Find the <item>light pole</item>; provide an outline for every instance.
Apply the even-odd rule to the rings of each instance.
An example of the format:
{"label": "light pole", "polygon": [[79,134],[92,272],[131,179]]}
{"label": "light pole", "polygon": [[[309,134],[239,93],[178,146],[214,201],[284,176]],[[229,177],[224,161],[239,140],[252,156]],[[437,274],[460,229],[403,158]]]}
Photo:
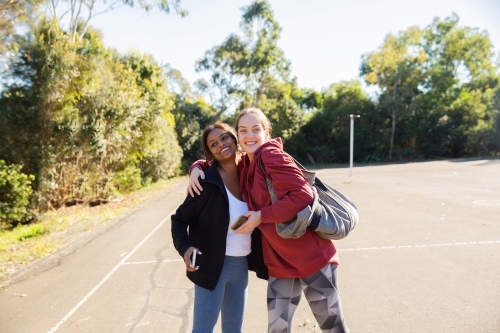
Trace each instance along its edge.
{"label": "light pole", "polygon": [[353,160],[353,154],[354,136],[354,119],[360,117],[360,115],[358,115],[350,114],[350,172],[349,176],[352,176]]}

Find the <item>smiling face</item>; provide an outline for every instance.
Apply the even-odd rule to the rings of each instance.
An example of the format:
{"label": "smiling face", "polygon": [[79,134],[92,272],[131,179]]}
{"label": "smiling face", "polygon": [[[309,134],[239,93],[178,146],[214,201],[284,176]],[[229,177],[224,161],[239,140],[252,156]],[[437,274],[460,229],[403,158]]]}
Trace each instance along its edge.
{"label": "smiling face", "polygon": [[263,144],[268,141],[270,138],[268,130],[264,126],[263,121],[255,114],[251,113],[247,113],[239,118],[237,128],[238,140],[242,149],[246,152],[250,160],[252,160],[256,150]]}
{"label": "smiling face", "polygon": [[228,131],[220,128],[215,128],[208,133],[206,141],[206,147],[214,159],[219,162],[230,159],[234,160],[237,150],[237,146],[235,141]]}

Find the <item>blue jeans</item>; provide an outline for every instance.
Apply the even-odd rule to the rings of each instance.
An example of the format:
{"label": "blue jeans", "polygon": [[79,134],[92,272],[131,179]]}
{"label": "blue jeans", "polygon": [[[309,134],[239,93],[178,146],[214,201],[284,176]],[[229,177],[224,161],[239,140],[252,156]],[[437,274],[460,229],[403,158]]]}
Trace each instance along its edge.
{"label": "blue jeans", "polygon": [[193,330],[192,333],[212,333],[217,322],[220,311],[221,313],[221,324],[223,333],[241,333],[244,313],[247,298],[248,276],[248,265],[246,256],[238,257],[225,256],[223,268],[216,287],[213,291],[195,285]]}

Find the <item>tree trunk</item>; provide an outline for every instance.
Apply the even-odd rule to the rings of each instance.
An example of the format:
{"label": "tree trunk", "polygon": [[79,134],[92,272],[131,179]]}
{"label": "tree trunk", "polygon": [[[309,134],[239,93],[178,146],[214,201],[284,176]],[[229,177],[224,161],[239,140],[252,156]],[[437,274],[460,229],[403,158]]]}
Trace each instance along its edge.
{"label": "tree trunk", "polygon": [[214,123],[218,121],[222,115],[227,109],[226,107],[222,107],[217,113],[214,117],[212,121]]}
{"label": "tree trunk", "polygon": [[393,149],[395,132],[396,124],[396,113],[394,109],[392,111],[392,125],[391,134],[390,145],[389,158],[392,162],[393,154]]}
{"label": "tree trunk", "polygon": [[392,111],[391,109],[392,123],[391,136],[390,145],[389,158],[392,162],[393,154],[392,156],[393,150],[394,140],[396,124],[396,108],[395,104],[396,96],[396,90],[400,79],[398,74],[394,84],[392,94],[393,92],[392,103]]}

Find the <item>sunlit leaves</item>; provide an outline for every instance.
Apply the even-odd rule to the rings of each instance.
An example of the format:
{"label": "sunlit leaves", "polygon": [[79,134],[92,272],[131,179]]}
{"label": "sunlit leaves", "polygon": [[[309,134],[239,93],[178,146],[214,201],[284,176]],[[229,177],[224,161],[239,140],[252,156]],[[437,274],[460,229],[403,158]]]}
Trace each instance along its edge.
{"label": "sunlit leaves", "polygon": [[491,43],[486,33],[467,27],[459,27],[456,14],[443,20],[436,18],[431,25],[422,30],[415,28],[410,28],[395,35],[389,34],[380,48],[376,51],[364,56],[361,71],[367,83],[378,86],[381,92],[378,98],[378,109],[391,118],[392,130],[389,157],[392,157],[392,147],[399,151],[410,148],[417,154],[423,153],[429,156],[460,156],[477,151],[487,151],[481,145],[486,146],[487,138],[492,128],[495,111],[491,107],[492,91],[498,87],[498,73],[493,61],[494,54]]}
{"label": "sunlit leaves", "polygon": [[209,85],[213,103],[219,111],[219,116],[232,106],[236,106],[238,101],[248,105],[258,106],[261,98],[273,89],[274,81],[285,82],[289,81],[289,64],[277,43],[280,37],[281,28],[275,19],[271,7],[267,1],[258,0],[243,8],[242,20],[240,25],[243,32],[243,37],[235,34],[230,35],[222,44],[214,47],[205,54],[204,58],[197,62],[197,71],[207,71],[211,73]]}
{"label": "sunlit leaves", "polygon": [[90,30],[84,39],[74,41],[52,21],[43,21],[33,32],[33,37],[22,42],[22,55],[13,65],[11,73],[14,78],[0,100],[3,110],[0,116],[0,127],[5,130],[5,140],[0,145],[0,156],[24,166],[27,172],[37,175],[35,186],[41,205],[58,207],[71,198],[89,199],[95,197],[105,198],[120,190],[132,189],[126,182],[114,180],[125,175],[139,175],[143,181],[153,181],[174,175],[180,167],[181,150],[177,142],[174,130],[174,118],[170,111],[173,106],[173,97],[166,89],[163,70],[151,57],[138,54],[122,56],[103,46],[99,34]]}

